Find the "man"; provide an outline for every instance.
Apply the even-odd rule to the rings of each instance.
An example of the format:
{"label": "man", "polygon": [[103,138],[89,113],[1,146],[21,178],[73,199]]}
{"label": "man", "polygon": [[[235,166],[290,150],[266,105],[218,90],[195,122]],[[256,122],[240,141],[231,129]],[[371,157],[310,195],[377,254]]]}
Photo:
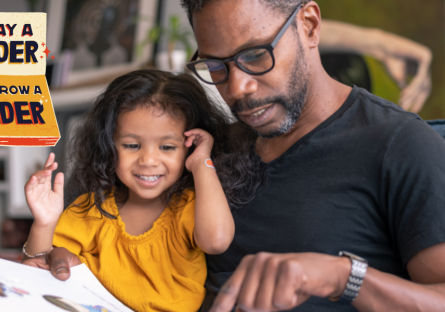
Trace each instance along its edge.
{"label": "man", "polygon": [[[181,1],[189,13],[197,41],[199,58],[207,61],[194,64],[195,70],[207,66],[219,92],[240,121],[246,124],[259,134],[256,151],[267,164],[269,183],[259,189],[255,198],[251,203],[235,211],[236,236],[229,250],[221,256],[208,256],[207,298],[202,310],[207,311],[217,291],[223,286],[210,311],[230,311],[235,304],[244,311],[266,311],[287,310],[302,305],[295,311],[420,311],[443,311],[445,307],[445,266],[440,262],[445,256],[445,161],[445,142],[415,115],[404,112],[396,106],[359,89],[344,86],[329,78],[321,66],[318,49],[321,21],[319,8],[315,2],[304,1],[298,13],[293,17],[301,1],[233,0],[183,1]],[[351,271],[351,259],[336,256],[342,249],[368,259],[369,265],[358,296],[356,291],[361,281],[359,274]],[[278,36],[282,35],[272,52],[251,48],[271,43]],[[280,33],[290,15],[297,24]],[[348,301],[354,299],[352,305],[329,301],[326,297]],[[360,271],[361,261],[354,260],[354,270]],[[345,294],[350,275],[353,281]],[[223,67],[220,59],[226,59]]]}
{"label": "man", "polygon": [[[279,0],[182,0],[189,13],[198,44],[198,55],[189,66],[203,80],[217,84],[218,90],[238,119],[258,134],[257,152],[266,165],[267,182],[259,188],[252,202],[233,212],[236,225],[235,239],[227,252],[218,256],[208,256],[207,296],[202,311],[230,311],[237,304],[237,311],[277,311],[293,309],[299,311],[443,311],[445,306],[445,266],[441,263],[445,256],[445,161],[445,141],[414,114],[404,112],[400,108],[361,89],[340,84],[329,77],[321,66],[318,47],[321,23],[320,10],[315,2]],[[62,279],[69,277],[68,267],[78,262],[66,250],[56,249],[49,255],[52,273]],[[211,70],[211,80],[201,72],[202,67]],[[344,258],[337,255],[340,251],[347,251]],[[366,259],[354,257],[350,252]]]}

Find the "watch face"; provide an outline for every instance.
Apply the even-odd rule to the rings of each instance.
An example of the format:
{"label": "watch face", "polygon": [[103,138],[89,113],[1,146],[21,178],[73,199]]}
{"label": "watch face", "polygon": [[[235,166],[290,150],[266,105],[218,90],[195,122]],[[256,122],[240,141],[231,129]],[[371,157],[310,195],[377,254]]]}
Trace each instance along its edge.
{"label": "watch face", "polygon": [[346,251],[340,251],[339,254],[339,256],[343,256],[348,257],[351,259],[352,259],[363,262],[367,263],[368,262],[364,259],[358,256],[353,254]]}

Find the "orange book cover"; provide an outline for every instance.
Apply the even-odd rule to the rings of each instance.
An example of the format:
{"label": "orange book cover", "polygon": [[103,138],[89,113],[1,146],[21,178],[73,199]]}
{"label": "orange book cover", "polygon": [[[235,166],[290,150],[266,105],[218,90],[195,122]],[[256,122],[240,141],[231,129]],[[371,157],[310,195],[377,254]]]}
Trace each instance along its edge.
{"label": "orange book cover", "polygon": [[54,146],[60,138],[59,130],[53,107],[49,90],[45,75],[46,67],[46,59],[50,52],[46,46],[46,13],[0,13],[0,146]]}

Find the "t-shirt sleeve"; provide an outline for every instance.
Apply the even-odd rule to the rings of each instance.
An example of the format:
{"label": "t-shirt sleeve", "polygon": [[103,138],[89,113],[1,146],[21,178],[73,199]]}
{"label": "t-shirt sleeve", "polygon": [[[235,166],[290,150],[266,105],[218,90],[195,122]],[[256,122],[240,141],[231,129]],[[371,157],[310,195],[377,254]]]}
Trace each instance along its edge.
{"label": "t-shirt sleeve", "polygon": [[86,213],[84,208],[74,206],[74,204],[79,204],[83,202],[87,199],[86,195],[82,195],[69,207],[63,212],[59,219],[53,239],[53,245],[57,247],[63,247],[72,253],[78,256],[83,263],[88,264],[85,258],[81,254],[85,252],[94,253],[94,251],[97,247],[95,236],[97,232],[97,228],[98,220],[100,220],[100,214],[96,215],[94,207]]}
{"label": "t-shirt sleeve", "polygon": [[388,226],[395,245],[399,250],[404,266],[417,253],[427,248],[445,241],[445,140],[424,122],[418,119],[414,119],[405,124],[394,137],[387,150],[383,163],[382,184],[388,221]]}
{"label": "t-shirt sleeve", "polygon": [[185,197],[185,204],[181,210],[177,215],[178,229],[179,238],[182,242],[181,246],[182,245],[184,249],[181,253],[186,255],[191,250],[200,250],[196,243],[194,239],[195,217],[195,203],[194,192],[188,191]]}

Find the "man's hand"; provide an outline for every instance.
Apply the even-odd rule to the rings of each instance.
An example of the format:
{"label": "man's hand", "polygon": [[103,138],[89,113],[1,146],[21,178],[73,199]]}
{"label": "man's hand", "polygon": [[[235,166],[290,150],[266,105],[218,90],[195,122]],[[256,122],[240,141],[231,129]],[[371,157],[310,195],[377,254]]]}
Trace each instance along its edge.
{"label": "man's hand", "polygon": [[311,296],[325,297],[330,296],[338,297],[343,293],[351,270],[351,263],[349,259],[344,257],[337,257],[314,253],[298,253],[282,254],[261,253],[244,257],[240,264],[229,280],[224,284],[214,302],[210,312],[229,312],[237,304],[237,311],[253,312],[258,311],[275,311],[291,309],[303,303]]}
{"label": "man's hand", "polygon": [[42,269],[51,271],[52,275],[58,279],[63,281],[67,280],[70,276],[70,267],[76,266],[82,263],[77,256],[69,252],[66,248],[56,247],[49,253],[47,255],[34,258],[28,258],[23,260],[22,264]]}

